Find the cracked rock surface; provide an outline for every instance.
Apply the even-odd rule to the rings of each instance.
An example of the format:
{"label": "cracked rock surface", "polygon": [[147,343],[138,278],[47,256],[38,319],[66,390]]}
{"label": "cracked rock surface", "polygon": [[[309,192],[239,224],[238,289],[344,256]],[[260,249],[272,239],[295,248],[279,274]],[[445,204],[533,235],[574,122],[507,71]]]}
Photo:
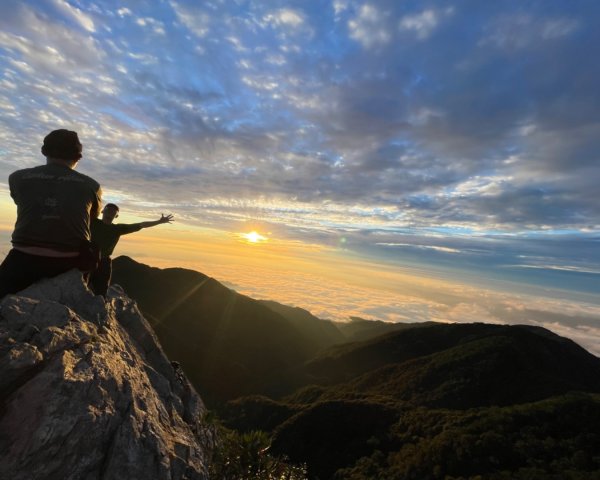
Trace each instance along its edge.
{"label": "cracked rock surface", "polygon": [[84,286],[80,272],[74,270],[55,278],[38,283],[15,295],[5,296],[0,305],[0,477],[15,480],[50,479],[207,479],[207,460],[214,443],[213,429],[201,423],[205,409],[201,399],[182,373],[172,366],[160,348],[157,338],[133,301],[117,288],[112,288],[106,301],[94,295]]}

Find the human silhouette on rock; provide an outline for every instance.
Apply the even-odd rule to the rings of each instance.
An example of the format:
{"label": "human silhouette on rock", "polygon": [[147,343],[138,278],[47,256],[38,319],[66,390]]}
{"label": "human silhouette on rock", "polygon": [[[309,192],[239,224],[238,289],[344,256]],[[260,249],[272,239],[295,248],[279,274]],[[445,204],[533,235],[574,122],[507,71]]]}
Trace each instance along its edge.
{"label": "human silhouette on rock", "polygon": [[92,241],[100,250],[100,260],[97,268],[91,275],[90,282],[90,286],[96,295],[106,295],[112,274],[112,263],[111,256],[120,238],[120,236],[138,231],[142,229],[173,221],[173,214],[166,215],[161,214],[161,218],[154,221],[149,221],[131,224],[113,224],[114,219],[118,217],[119,208],[116,204],[108,203],[102,211],[102,218],[93,218],[91,222],[91,231]]}
{"label": "human silhouette on rock", "polygon": [[17,206],[17,217],[12,237],[12,247],[0,266],[0,297],[10,293],[15,293],[43,278],[52,277],[71,269],[78,268],[85,272],[94,268],[96,259],[91,248],[90,220],[97,217],[101,204],[101,189],[98,182],[74,170],[82,156],[83,148],[76,132],[63,129],[51,131],[45,138],[40,152],[46,157],[46,165],[14,171],[9,177],[10,194]]}

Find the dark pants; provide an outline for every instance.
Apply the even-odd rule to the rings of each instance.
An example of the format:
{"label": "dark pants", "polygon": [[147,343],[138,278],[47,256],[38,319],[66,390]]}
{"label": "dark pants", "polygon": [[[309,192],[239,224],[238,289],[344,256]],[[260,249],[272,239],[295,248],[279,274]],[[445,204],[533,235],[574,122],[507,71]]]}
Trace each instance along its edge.
{"label": "dark pants", "polygon": [[97,269],[91,273],[89,285],[93,292],[98,295],[106,296],[107,291],[112,275],[112,261],[110,257],[104,257],[100,259]]}
{"label": "dark pants", "polygon": [[80,264],[80,260],[79,256],[62,258],[48,257],[28,254],[15,249],[11,249],[0,266],[0,299],[7,294],[17,293],[30,285],[44,278],[51,278],[67,271],[73,268],[78,268]]}

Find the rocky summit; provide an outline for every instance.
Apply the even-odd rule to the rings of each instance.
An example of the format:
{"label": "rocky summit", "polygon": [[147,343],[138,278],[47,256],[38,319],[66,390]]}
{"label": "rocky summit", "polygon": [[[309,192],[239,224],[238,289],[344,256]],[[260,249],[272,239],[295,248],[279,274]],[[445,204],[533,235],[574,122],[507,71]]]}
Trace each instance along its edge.
{"label": "rocky summit", "polygon": [[201,423],[206,407],[176,363],[169,362],[150,327],[133,301],[117,288],[112,287],[106,300],[92,294],[85,286],[80,271],[71,271],[53,279],[42,281],[15,295],[5,296],[0,305],[0,478],[21,479],[208,479],[208,460],[215,440],[212,428]]}

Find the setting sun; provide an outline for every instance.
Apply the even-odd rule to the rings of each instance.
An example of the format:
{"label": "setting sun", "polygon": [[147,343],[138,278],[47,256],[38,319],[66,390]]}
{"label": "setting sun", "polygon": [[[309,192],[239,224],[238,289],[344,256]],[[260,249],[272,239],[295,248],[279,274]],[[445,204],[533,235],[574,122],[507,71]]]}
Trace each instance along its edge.
{"label": "setting sun", "polygon": [[242,234],[243,238],[252,243],[257,243],[262,242],[267,240],[267,237],[264,236],[255,231],[253,231],[249,233]]}

